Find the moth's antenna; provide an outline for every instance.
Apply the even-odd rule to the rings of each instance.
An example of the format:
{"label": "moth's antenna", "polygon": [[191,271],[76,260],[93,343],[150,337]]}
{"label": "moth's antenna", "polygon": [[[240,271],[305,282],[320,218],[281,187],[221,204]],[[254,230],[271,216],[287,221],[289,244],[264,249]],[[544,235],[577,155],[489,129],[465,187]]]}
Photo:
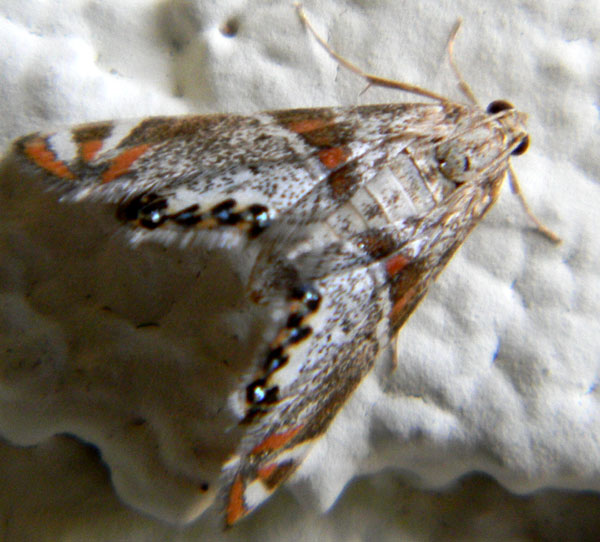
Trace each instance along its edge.
{"label": "moth's antenna", "polygon": [[[538,231],[554,243],[558,243],[562,242],[561,238],[544,225],[535,215],[529,206],[522,191],[516,175],[511,165],[509,163],[508,172],[509,182],[513,193],[518,197],[525,212],[529,218],[535,225]],[[473,105],[479,105],[477,100],[472,90],[462,75],[454,58],[454,44],[463,20],[459,18],[455,24],[449,38],[447,47],[449,62],[452,69],[458,81],[458,84],[461,91]]]}
{"label": "moth's antenna", "polygon": [[302,22],[308,29],[319,43],[334,60],[344,67],[366,80],[369,85],[379,86],[386,88],[392,88],[422,96],[433,99],[440,102],[447,103],[448,99],[429,90],[413,85],[390,79],[383,78],[366,72],[342,56],[330,47],[328,43],[319,35],[310,22],[301,4],[297,2],[293,3]]}
{"label": "moth's antenna", "polygon": [[[367,84],[377,86],[396,89],[433,99],[442,103],[448,103],[448,98],[414,85],[380,77],[366,72],[335,51],[315,29],[310,22],[300,2],[295,2],[294,5],[302,22],[328,54],[339,64],[367,81]],[[462,20],[458,19],[452,30],[448,41],[447,48],[450,65],[457,79],[460,90],[471,103],[478,106],[477,100],[472,90],[463,77],[454,58],[454,45]],[[534,214],[529,207],[522,192],[516,176],[511,166],[509,164],[508,175],[512,191],[517,195],[526,213],[535,225],[539,232],[555,243],[561,242],[560,238],[542,223]]]}
{"label": "moth's antenna", "polygon": [[472,90],[462,75],[454,58],[454,45],[457,35],[462,24],[462,19],[459,18],[455,24],[448,39],[447,50],[450,65],[458,81],[458,84],[461,91],[473,105],[478,105],[478,102]]}
{"label": "moth's antenna", "polygon": [[509,182],[513,193],[518,197],[524,210],[530,219],[535,225],[538,231],[554,243],[558,244],[562,242],[561,238],[546,226],[538,219],[530,208],[521,190],[521,188],[516,175],[511,165],[509,163],[508,172]]}

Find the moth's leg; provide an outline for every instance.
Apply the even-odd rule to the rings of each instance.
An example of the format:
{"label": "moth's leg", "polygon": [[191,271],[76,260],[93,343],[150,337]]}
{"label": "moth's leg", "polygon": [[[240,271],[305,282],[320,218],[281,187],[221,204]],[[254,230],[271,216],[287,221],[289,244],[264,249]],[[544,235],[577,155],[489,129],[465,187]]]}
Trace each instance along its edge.
{"label": "moth's leg", "polygon": [[509,181],[512,192],[517,195],[525,212],[529,218],[534,224],[539,232],[553,242],[558,244],[562,242],[562,239],[539,220],[530,208],[526,200],[512,166],[509,166],[508,173]]}

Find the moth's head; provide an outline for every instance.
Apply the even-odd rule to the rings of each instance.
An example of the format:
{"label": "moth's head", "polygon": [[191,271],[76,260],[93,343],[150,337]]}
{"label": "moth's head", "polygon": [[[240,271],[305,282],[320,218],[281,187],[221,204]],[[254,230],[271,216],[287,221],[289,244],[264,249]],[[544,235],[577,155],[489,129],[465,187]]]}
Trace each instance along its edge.
{"label": "moth's head", "polygon": [[[510,142],[513,146],[510,154],[515,156],[524,154],[527,150],[529,146],[529,136],[527,132],[525,124],[527,120],[527,115],[516,110],[512,104],[503,100],[494,100],[487,107],[485,112],[489,115],[493,115],[506,124],[508,128],[512,128],[520,127],[522,131],[516,134],[516,137]],[[505,116],[500,115],[501,113]]]}
{"label": "moth's head", "polygon": [[529,146],[529,136],[526,129],[527,115],[516,110],[509,102],[499,100],[491,102],[485,110],[470,108],[464,108],[464,118],[458,120],[455,132],[447,137],[436,149],[435,155],[439,169],[443,176],[458,185],[489,178],[492,173],[495,178],[507,168],[510,156],[523,154]]}

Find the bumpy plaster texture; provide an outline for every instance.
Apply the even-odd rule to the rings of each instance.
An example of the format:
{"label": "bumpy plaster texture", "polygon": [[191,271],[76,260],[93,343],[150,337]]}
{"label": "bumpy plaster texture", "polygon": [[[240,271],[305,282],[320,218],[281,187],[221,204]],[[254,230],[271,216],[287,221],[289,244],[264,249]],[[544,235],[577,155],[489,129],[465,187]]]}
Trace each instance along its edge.
{"label": "bumpy plaster texture", "polygon": [[[531,115],[532,148],[514,164],[532,208],[565,239],[557,248],[533,232],[516,201],[507,193],[462,249],[400,335],[395,372],[383,361],[361,386],[292,481],[270,503],[226,537],[245,539],[251,533],[264,539],[381,539],[456,535],[477,538],[490,533],[514,537],[561,534],[560,516],[583,538],[594,531],[597,496],[546,492],[534,497],[512,497],[488,478],[472,478],[441,495],[432,491],[476,470],[488,474],[516,493],[548,487],[600,491],[599,399],[600,299],[595,211],[600,207],[600,158],[592,142],[598,135],[597,91],[600,11],[593,2],[504,2],[500,13],[497,2],[380,2],[371,7],[330,0],[305,3],[314,21],[335,47],[376,73],[418,83],[460,99],[445,61],[444,40],[459,15],[465,22],[456,47],[457,60],[482,102],[504,97]],[[223,391],[236,382],[272,319],[269,312],[243,302],[244,254],[236,250],[200,253],[189,245],[130,245],[111,218],[95,208],[57,203],[42,187],[26,183],[6,161],[0,191],[0,433],[5,440],[0,449],[2,480],[0,538],[8,540],[215,538],[219,526],[211,512],[185,529],[169,526],[196,518],[208,502],[219,467],[238,436],[229,410],[221,408]],[[71,1],[67,2],[4,2],[0,8],[1,142],[40,128],[99,119],[190,112],[251,112],[263,109],[405,100],[411,97],[371,89],[361,96],[362,82],[338,69],[303,31],[290,4],[262,2]],[[372,475],[352,485],[327,517],[316,515],[332,505],[347,483],[364,474]],[[385,469],[406,475],[406,487],[400,477],[373,475]]]}

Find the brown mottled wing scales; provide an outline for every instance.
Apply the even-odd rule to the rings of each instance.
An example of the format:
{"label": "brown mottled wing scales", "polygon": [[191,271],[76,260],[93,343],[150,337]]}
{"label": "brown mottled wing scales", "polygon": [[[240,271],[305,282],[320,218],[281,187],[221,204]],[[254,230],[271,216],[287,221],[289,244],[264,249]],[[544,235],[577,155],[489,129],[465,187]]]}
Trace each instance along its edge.
{"label": "brown mottled wing scales", "polygon": [[[417,105],[385,108],[357,108],[342,113],[348,118],[360,114],[362,124],[353,126],[355,142],[363,143],[354,148],[352,138],[329,133],[331,118],[319,125],[313,112],[291,112],[279,116],[300,134],[311,134],[310,144],[325,147],[327,153],[317,152],[321,168],[330,170],[285,213],[271,231],[257,262],[256,284],[266,289],[279,288],[288,280],[309,280],[321,297],[321,305],[307,321],[312,332],[304,340],[285,351],[290,355],[284,368],[266,372],[250,386],[259,393],[258,416],[250,418],[249,428],[236,454],[224,469],[223,496],[227,525],[235,523],[266,499],[275,488],[295,471],[313,442],[323,433],[350,393],[373,365],[377,357],[424,296],[429,285],[497,197],[508,166],[506,147],[522,136],[522,117],[511,109],[501,120],[489,120],[485,112],[452,104],[425,106]],[[441,116],[426,134],[418,131],[419,120],[407,124],[406,115],[419,114],[419,119],[428,118],[428,113]],[[351,163],[354,168],[342,191],[336,188]],[[377,127],[377,132],[369,142],[369,126]],[[448,144],[446,138],[455,133],[462,134]],[[465,126],[475,122],[477,129],[465,131]],[[261,405],[262,397],[271,397],[269,404]],[[310,161],[304,170],[312,171]]]}
{"label": "brown mottled wing scales", "polygon": [[265,410],[264,414],[253,419],[235,457],[225,466],[222,498],[225,503],[227,525],[231,525],[247,514],[271,494],[273,490],[295,471],[316,439],[323,434],[345,401],[374,363],[382,343],[377,326],[383,321],[387,303],[378,296],[377,279],[368,268],[357,267],[344,274],[316,281],[312,287],[321,294],[321,302],[318,309],[306,322],[312,329],[310,336],[297,346],[288,349],[287,373],[275,373],[270,385],[278,387],[278,401]]}

